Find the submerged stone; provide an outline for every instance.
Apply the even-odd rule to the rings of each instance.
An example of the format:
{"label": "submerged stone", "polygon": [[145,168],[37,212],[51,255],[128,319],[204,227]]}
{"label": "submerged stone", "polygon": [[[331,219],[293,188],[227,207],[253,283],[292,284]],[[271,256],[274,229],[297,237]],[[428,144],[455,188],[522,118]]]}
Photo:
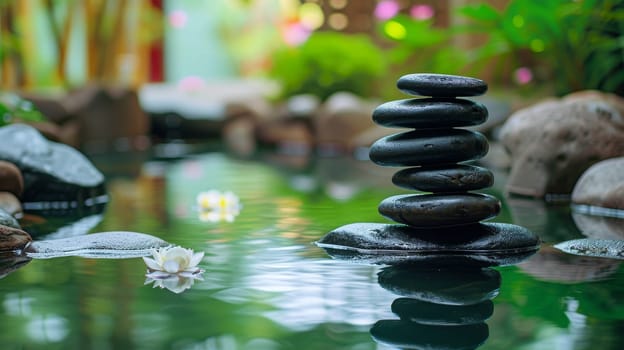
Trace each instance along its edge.
{"label": "submerged stone", "polygon": [[356,223],[340,227],[328,233],[316,243],[334,258],[357,262],[379,264],[392,264],[417,263],[423,265],[445,265],[498,266],[516,264],[531,256],[539,249],[540,243],[539,239],[535,234],[523,227],[501,223],[481,223],[443,228],[415,228],[400,224]]}
{"label": "submerged stone", "polygon": [[418,74],[408,74],[403,76],[398,79],[397,84],[398,89],[405,93],[412,95],[440,97],[477,96],[485,93],[488,87],[486,83],[482,80],[474,78],[462,76],[441,74],[431,74],[422,73]]}
{"label": "submerged stone", "polygon": [[481,189],[489,187],[493,184],[494,177],[491,171],[485,168],[476,166],[455,164],[448,165],[428,166],[407,168],[399,171],[393,175],[392,182],[397,186],[409,189],[418,190],[428,192],[461,192]]}
{"label": "submerged stone", "polygon": [[380,320],[375,323],[371,329],[370,332],[375,341],[399,349],[476,349],[487,340],[489,333],[488,325],[484,323],[454,326],[444,326],[426,325],[400,320]]}
{"label": "submerged stone", "polygon": [[500,212],[500,203],[498,199],[490,195],[471,193],[461,193],[457,194],[432,194],[398,195],[384,199],[379,205],[379,213],[391,220],[414,227],[444,227],[469,224],[495,217]]}
{"label": "submerged stone", "polygon": [[406,99],[387,102],[377,107],[373,113],[372,118],[374,122],[383,126],[390,127],[421,128],[431,128],[472,126],[482,124],[487,120],[488,114],[487,108],[482,104],[472,101],[463,99],[441,98],[418,98],[414,99]]}
{"label": "submerged stone", "polygon": [[140,257],[149,255],[153,249],[170,245],[169,243],[159,238],[144,233],[116,231],[117,232],[106,232],[90,234],[81,236],[61,239],[34,241],[26,248],[26,255],[32,258],[44,259],[68,256],[76,256],[94,258],[109,258],[114,259]]}
{"label": "submerged stone", "polygon": [[492,316],[494,307],[491,300],[485,300],[479,303],[468,305],[447,305],[423,301],[412,298],[399,298],[393,301],[391,308],[393,312],[403,320],[422,324],[437,325],[452,325],[473,324],[482,323]]}
{"label": "submerged stone", "polygon": [[370,148],[369,157],[374,163],[384,166],[414,166],[436,164],[453,163],[479,159],[488,153],[488,142],[484,135],[477,132],[461,129],[431,129],[429,130],[417,130],[390,135],[376,141]]}
{"label": "submerged stone", "polygon": [[0,279],[5,277],[9,274],[29,263],[32,259],[28,257],[22,255],[18,255],[13,252],[0,252]]}
{"label": "submerged stone", "polygon": [[70,207],[74,201],[74,206],[88,204],[90,199],[100,196],[105,195],[104,176],[92,164],[86,157],[76,150],[66,145],[49,141],[33,128],[22,124],[14,124],[0,128],[0,138],[3,142],[0,146],[0,158],[16,165],[22,173],[24,181],[24,190],[21,197],[23,202],[52,202],[64,200]]}
{"label": "submerged stone", "polygon": [[403,297],[416,299],[424,302],[445,305],[472,305],[479,304],[494,298],[498,295],[501,283],[501,277],[498,271],[488,268],[460,267],[456,266],[452,267],[435,268],[412,265],[399,265],[384,268],[378,275],[378,281],[381,287]]}

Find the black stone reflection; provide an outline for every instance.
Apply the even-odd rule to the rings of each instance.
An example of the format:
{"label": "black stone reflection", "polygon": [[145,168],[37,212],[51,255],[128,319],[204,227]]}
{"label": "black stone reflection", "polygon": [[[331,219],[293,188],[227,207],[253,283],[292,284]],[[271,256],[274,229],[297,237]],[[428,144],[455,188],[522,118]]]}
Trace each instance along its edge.
{"label": "black stone reflection", "polygon": [[492,300],[498,295],[501,283],[500,272],[490,268],[466,267],[461,266],[437,268],[411,264],[386,267],[378,275],[378,281],[383,288],[401,296],[392,303],[391,309],[400,319],[379,320],[372,327],[370,332],[374,340],[380,343],[404,349],[475,349],[485,343],[489,335],[489,328],[485,321],[492,316],[494,308]]}

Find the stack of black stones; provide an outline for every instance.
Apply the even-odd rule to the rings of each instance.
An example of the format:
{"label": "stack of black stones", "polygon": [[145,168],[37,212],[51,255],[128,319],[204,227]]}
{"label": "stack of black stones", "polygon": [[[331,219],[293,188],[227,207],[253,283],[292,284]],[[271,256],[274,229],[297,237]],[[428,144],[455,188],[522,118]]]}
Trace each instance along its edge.
{"label": "stack of black stones", "polygon": [[335,257],[365,260],[378,263],[394,264],[409,261],[456,265],[466,263],[479,266],[488,266],[512,264],[534,253],[539,247],[539,238],[523,227],[509,224],[481,222],[496,216],[500,210],[500,201],[496,198],[485,194],[469,192],[492,186],[494,176],[488,169],[464,163],[482,158],[488,152],[488,140],[478,132],[460,128],[482,124],[487,120],[488,112],[484,105],[461,97],[481,95],[487,91],[487,84],[481,80],[467,77],[436,74],[410,74],[399,78],[397,85],[400,90],[408,94],[422,97],[393,101],[380,105],[373,114],[373,120],[382,126],[411,128],[412,130],[384,137],[373,144],[370,150],[370,159],[377,164],[384,166],[408,167],[397,172],[392,179],[396,186],[430,193],[423,193],[393,196],[382,201],[378,209],[382,215],[399,224],[358,223],[346,225],[327,234],[317,243]]}
{"label": "stack of black stones", "polygon": [[400,187],[428,193],[400,195],[387,198],[379,204],[379,213],[397,224],[365,223],[349,224],[331,231],[316,243],[336,258],[388,265],[378,275],[381,286],[401,296],[392,303],[392,311],[401,319],[379,320],[370,330],[375,341],[400,348],[455,349],[473,349],[484,343],[490,334],[486,322],[493,312],[492,300],[498,293],[501,280],[500,273],[489,266],[516,264],[539,250],[539,238],[527,229],[511,224],[481,222],[497,216],[501,206],[498,199],[489,195],[470,192],[491,187],[494,175],[487,169],[465,163],[481,159],[488,151],[488,140],[480,133],[460,128],[478,125],[486,121],[489,112],[483,104],[458,97],[482,95],[488,88],[482,80],[467,77],[433,74],[409,74],[398,79],[398,88],[405,93],[422,97],[389,102],[377,107],[372,119],[381,126],[410,128],[414,130],[388,136],[375,142],[370,149],[370,159],[379,165],[406,167],[393,175],[393,183]]}

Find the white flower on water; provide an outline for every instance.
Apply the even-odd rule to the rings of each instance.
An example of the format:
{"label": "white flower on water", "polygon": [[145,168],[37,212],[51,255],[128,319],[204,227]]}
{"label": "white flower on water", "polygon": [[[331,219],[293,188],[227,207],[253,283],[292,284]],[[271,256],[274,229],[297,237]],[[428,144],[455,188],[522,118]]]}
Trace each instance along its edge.
{"label": "white flower on water", "polygon": [[147,257],[142,257],[148,268],[148,277],[156,279],[160,279],[168,277],[172,275],[177,275],[185,277],[191,277],[204,271],[196,266],[200,263],[204,255],[204,252],[194,253],[192,249],[187,249],[177,246],[168,246],[157,249],[152,249],[153,258]]}
{"label": "white flower on water", "polygon": [[235,194],[229,191],[223,192],[215,190],[199,192],[196,198],[196,202],[199,213],[199,218],[201,221],[214,222],[224,221],[233,222],[236,216],[240,214],[241,205],[240,200]]}

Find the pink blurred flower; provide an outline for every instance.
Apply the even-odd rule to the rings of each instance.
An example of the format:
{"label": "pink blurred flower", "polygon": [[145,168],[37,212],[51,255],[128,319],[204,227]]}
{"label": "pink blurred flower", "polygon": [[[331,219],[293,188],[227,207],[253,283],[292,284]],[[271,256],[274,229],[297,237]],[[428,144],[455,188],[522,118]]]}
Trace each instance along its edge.
{"label": "pink blurred flower", "polygon": [[308,39],[312,32],[307,28],[300,22],[293,22],[287,24],[283,27],[282,34],[283,39],[286,44],[290,46],[298,46],[304,43]]}
{"label": "pink blurred flower", "polygon": [[188,17],[185,11],[179,10],[174,10],[169,14],[168,19],[171,26],[175,28],[181,28],[185,26],[187,22],[188,18]]}
{"label": "pink blurred flower", "polygon": [[378,3],[374,11],[375,17],[380,20],[386,20],[391,18],[395,16],[399,11],[400,7],[397,1],[391,0],[385,0]]}
{"label": "pink blurred flower", "polygon": [[520,67],[514,71],[514,79],[518,84],[523,85],[527,84],[532,81],[533,77],[533,74],[530,68],[526,67]]}
{"label": "pink blurred flower", "polygon": [[206,85],[205,81],[201,77],[195,76],[189,76],[182,78],[178,83],[178,88],[186,92],[191,92],[201,90]]}
{"label": "pink blurred flower", "polygon": [[423,4],[421,5],[415,5],[411,7],[410,12],[410,16],[415,19],[420,20],[426,20],[431,18],[434,16],[435,12],[432,6]]}

